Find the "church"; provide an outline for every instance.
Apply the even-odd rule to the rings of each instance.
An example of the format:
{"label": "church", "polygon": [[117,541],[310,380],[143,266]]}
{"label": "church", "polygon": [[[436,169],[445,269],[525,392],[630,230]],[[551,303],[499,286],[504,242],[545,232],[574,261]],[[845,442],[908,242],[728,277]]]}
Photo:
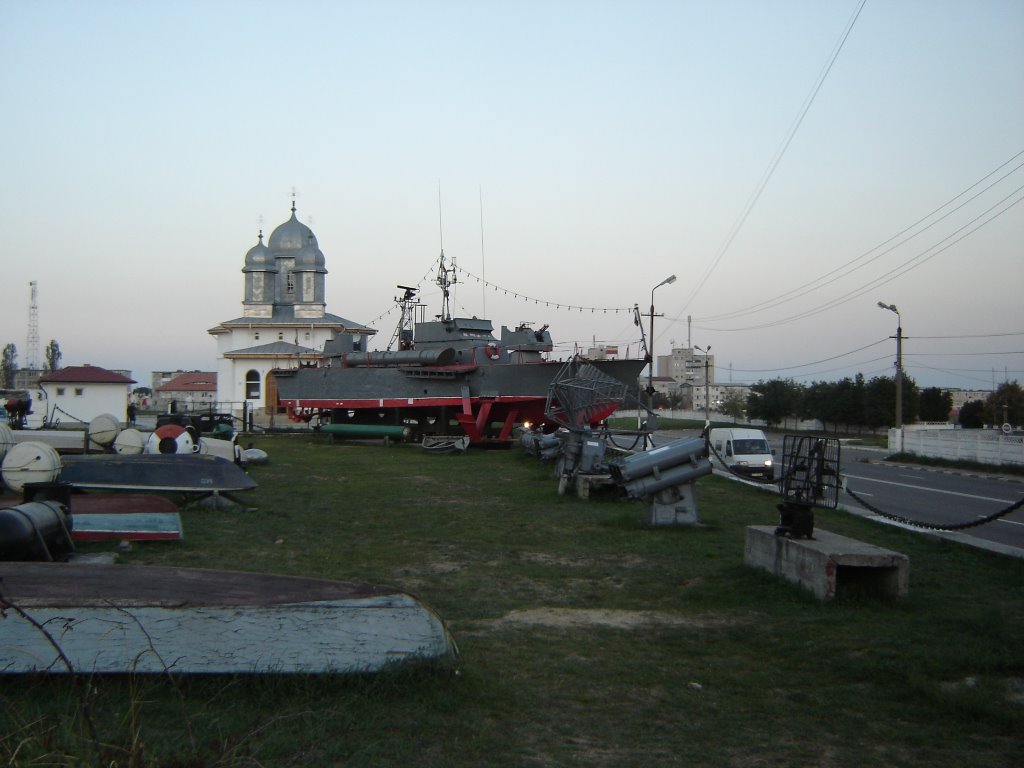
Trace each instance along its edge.
{"label": "church", "polygon": [[265,245],[261,229],[256,244],[246,253],[242,270],[244,277],[242,317],[223,322],[208,331],[217,341],[217,400],[221,409],[240,414],[245,403],[249,413],[270,415],[276,411],[277,393],[271,370],[315,363],[321,354],[325,343],[339,333],[352,333],[356,345],[366,348],[366,340],[377,331],[325,311],[325,258],[311,229],[297,219],[293,200],[290,219],[274,229]]}

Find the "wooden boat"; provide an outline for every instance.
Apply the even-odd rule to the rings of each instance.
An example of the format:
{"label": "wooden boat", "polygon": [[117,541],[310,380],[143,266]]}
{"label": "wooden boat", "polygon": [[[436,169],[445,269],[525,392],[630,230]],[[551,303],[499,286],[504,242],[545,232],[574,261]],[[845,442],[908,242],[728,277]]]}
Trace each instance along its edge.
{"label": "wooden boat", "polygon": [[441,617],[413,597],[396,589],[372,585],[256,573],[150,566],[59,563],[0,563],[0,673],[68,672],[93,673],[361,673],[382,671],[404,663],[453,664],[458,650]]}
{"label": "wooden boat", "polygon": [[[183,540],[182,520],[177,506],[169,499],[151,494],[107,493],[90,494],[72,494],[68,499],[67,509],[71,517],[70,534],[73,541],[124,540]],[[14,496],[0,496],[0,510],[23,504],[23,498]]]}

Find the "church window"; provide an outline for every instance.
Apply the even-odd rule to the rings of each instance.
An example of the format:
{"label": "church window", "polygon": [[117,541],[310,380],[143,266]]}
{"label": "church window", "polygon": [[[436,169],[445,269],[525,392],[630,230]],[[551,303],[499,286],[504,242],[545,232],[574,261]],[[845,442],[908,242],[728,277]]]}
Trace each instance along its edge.
{"label": "church window", "polygon": [[279,332],[278,335],[278,340],[281,341],[284,339],[283,332]]}
{"label": "church window", "polygon": [[257,400],[261,397],[260,375],[258,371],[254,370],[249,370],[246,374],[246,399],[251,400]]}
{"label": "church window", "polygon": [[286,290],[288,294],[294,293],[295,287],[294,278],[294,274],[290,269],[286,275]]}
{"label": "church window", "polygon": [[257,341],[260,339],[260,334],[257,330],[254,334],[254,340]]}

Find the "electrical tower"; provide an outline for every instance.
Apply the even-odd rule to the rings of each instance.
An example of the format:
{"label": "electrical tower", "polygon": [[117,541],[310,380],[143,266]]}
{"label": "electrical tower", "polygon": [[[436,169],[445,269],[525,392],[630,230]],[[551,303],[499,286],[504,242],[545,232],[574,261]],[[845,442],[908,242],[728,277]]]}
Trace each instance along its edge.
{"label": "electrical tower", "polygon": [[38,322],[38,304],[37,300],[38,290],[36,281],[30,281],[31,297],[29,311],[26,357],[26,368],[30,370],[40,370],[39,358],[40,352],[40,346]]}

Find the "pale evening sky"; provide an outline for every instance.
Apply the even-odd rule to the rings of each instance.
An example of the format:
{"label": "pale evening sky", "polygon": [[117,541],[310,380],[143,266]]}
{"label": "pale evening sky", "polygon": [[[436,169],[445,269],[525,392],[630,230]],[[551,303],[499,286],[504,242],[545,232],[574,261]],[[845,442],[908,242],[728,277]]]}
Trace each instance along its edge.
{"label": "pale evening sky", "polygon": [[380,330],[374,348],[385,346],[393,331],[395,285],[424,283],[423,299],[439,310],[432,272],[440,246],[461,270],[453,310],[503,323],[549,323],[561,357],[597,341],[638,350],[639,333],[627,308],[649,309],[652,288],[672,273],[678,280],[655,291],[657,355],[690,340],[715,352],[719,381],[749,382],[779,377],[806,381],[892,374],[897,317],[876,303],[896,304],[902,315],[906,369],[919,385],[982,388],[1024,375],[1024,0],[891,0],[435,2],[80,2],[0,0],[3,170],[0,176],[3,299],[0,303],[0,345],[14,342],[25,365],[30,280],[38,281],[40,348],[55,338],[67,364],[127,369],[144,385],[151,370],[216,369],[216,344],[206,329],[242,315],[242,259],[257,238],[288,219],[294,188],[299,218],[311,226],[327,259],[327,311]]}

